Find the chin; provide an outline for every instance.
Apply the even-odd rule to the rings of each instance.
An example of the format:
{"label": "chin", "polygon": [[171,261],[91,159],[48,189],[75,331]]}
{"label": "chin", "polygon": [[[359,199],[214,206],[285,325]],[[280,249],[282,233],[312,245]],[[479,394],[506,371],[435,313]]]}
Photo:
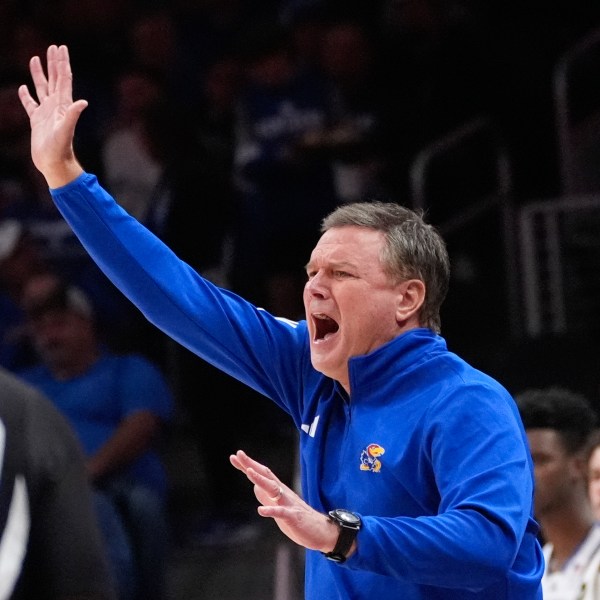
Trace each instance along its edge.
{"label": "chin", "polygon": [[311,355],[311,362],[314,369],[327,377],[338,380],[338,373],[339,369],[337,365],[338,364],[332,365],[330,360],[324,360],[314,356],[315,355]]}

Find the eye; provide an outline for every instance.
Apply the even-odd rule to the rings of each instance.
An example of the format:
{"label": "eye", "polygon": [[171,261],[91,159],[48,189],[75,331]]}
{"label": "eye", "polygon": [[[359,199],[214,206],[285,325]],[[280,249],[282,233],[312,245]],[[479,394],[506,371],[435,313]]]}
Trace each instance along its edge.
{"label": "eye", "polygon": [[334,270],[333,275],[336,279],[342,279],[350,277],[352,277],[353,276],[349,273],[345,271],[335,271]]}

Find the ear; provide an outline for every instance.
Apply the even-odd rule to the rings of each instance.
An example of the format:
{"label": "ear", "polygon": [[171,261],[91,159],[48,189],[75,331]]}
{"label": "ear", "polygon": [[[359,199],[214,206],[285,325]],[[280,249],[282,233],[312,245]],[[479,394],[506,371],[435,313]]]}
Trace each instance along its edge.
{"label": "ear", "polygon": [[405,323],[410,320],[419,320],[419,312],[424,301],[426,292],[425,285],[421,280],[416,279],[413,279],[402,282],[399,286],[399,292],[397,297],[396,316],[397,323]]}

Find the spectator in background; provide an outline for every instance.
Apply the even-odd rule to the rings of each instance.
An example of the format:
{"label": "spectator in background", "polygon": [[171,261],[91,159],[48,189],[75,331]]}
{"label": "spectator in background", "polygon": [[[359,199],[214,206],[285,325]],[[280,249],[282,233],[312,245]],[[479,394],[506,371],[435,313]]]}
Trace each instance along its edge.
{"label": "spectator in background", "polygon": [[[200,120],[168,95],[164,88],[165,76],[154,64],[127,65],[117,77],[115,85],[116,113],[102,144],[102,162],[109,189],[121,199],[122,206],[161,238],[177,247],[182,256],[196,267],[221,284],[225,284],[227,275],[223,265],[226,233],[231,217],[232,196],[231,161],[223,158],[224,144],[231,141],[216,139],[225,115],[215,113],[211,98],[206,112],[202,112],[203,124],[190,132],[190,124]],[[171,350],[164,335],[138,320],[135,339],[145,341],[137,347],[164,366],[168,363]],[[196,193],[199,181],[203,182],[207,195],[199,202]],[[232,77],[224,64],[224,79]],[[206,124],[209,139],[201,137]],[[227,110],[219,105],[218,111]]]}
{"label": "spectator in background", "polygon": [[183,51],[181,38],[175,10],[166,3],[153,3],[139,8],[134,14],[126,35],[129,63],[153,74],[165,89],[169,89],[175,99],[183,95],[187,89],[188,81],[185,76],[185,67],[190,65],[190,57]]}
{"label": "spectator in background", "polygon": [[600,429],[596,429],[592,435],[589,446],[588,465],[588,474],[589,496],[596,519],[600,521]]}
{"label": "spectator in background", "polygon": [[8,72],[0,72],[0,127],[0,218],[20,217],[26,203],[34,192],[36,182],[43,182],[27,164],[26,157],[26,123],[17,112],[18,106],[14,101],[14,90],[20,76],[21,71],[15,68]]}
{"label": "spectator in background", "polygon": [[[145,323],[131,304],[106,277],[93,262],[86,258],[80,268],[72,270],[67,267],[70,260],[63,261],[51,253],[45,243],[38,235],[39,229],[27,220],[12,218],[0,220],[0,308],[0,364],[12,370],[22,367],[31,360],[28,349],[29,343],[22,336],[23,318],[21,296],[25,285],[31,276],[41,273],[55,273],[81,287],[91,299],[96,313],[102,341],[114,349],[122,350],[141,347],[135,335]],[[70,238],[80,247],[78,242],[69,231]],[[143,347],[144,352],[148,352],[148,347]],[[55,223],[60,223],[57,216]]]}
{"label": "spectator in background", "polygon": [[517,395],[516,399],[527,435],[534,464],[535,484],[534,513],[541,526],[541,533],[545,542],[543,549],[546,565],[542,580],[544,600],[597,600],[600,596],[600,526],[597,522],[588,494],[587,471],[588,444],[597,422],[597,414],[584,396],[562,387],[530,388]]}
{"label": "spectator in background", "polygon": [[175,1],[168,6],[175,16],[181,51],[176,62],[179,72],[185,74],[184,80],[185,88],[180,99],[193,105],[195,93],[194,80],[189,78],[189,73],[199,72],[204,73],[207,67],[226,52],[239,47],[243,53],[245,48],[239,45],[240,40],[244,39],[246,32],[257,23],[276,14],[275,8],[280,0],[261,0],[261,2],[249,2],[245,0],[203,0],[201,2]]}
{"label": "spectator in background", "polygon": [[[27,123],[17,111],[18,107],[14,102],[14,91],[19,79],[19,69],[0,75],[0,171],[0,223],[11,219],[13,231],[16,224],[26,236],[9,236],[3,240],[0,273],[0,303],[5,304],[7,293],[14,303],[25,280],[32,270],[39,270],[41,263],[82,287],[92,298],[96,307],[106,341],[120,349],[140,349],[135,344],[136,334],[144,330],[146,324],[139,314],[91,260],[69,227],[65,223],[48,196],[47,185],[37,171],[31,168],[31,162],[27,155]],[[4,329],[9,318],[13,320],[10,329],[18,328],[18,310],[13,307],[0,315],[0,330]],[[11,364],[0,357],[0,364],[12,368]],[[9,240],[20,242],[14,246],[15,254]],[[0,336],[4,337],[4,332],[0,331]]]}
{"label": "spectator in background", "polygon": [[79,442],[64,417],[45,396],[0,366],[0,538],[2,542],[0,556],[0,597],[4,600],[26,600],[46,598],[54,600],[116,600],[117,596],[110,576],[105,549],[93,507],[92,495]]}
{"label": "spectator in background", "polygon": [[240,196],[239,220],[234,241],[233,289],[279,316],[294,318],[303,312],[300,300],[305,278],[302,268],[307,256],[317,237],[320,219],[337,204],[337,200],[331,163],[323,160],[305,145],[305,140],[328,126],[331,116],[329,101],[322,80],[299,68],[294,61],[286,31],[276,24],[268,23],[252,30],[244,49],[247,67],[247,82],[239,102],[234,172]]}
{"label": "spectator in background", "polygon": [[140,4],[134,0],[104,0],[100,4],[95,0],[61,0],[57,2],[40,2],[36,0],[30,17],[40,23],[44,23],[47,34],[53,39],[61,38],[78,50],[76,71],[82,73],[77,82],[79,93],[92,94],[99,100],[82,122],[75,144],[81,154],[89,164],[94,164],[99,172],[102,168],[100,150],[104,132],[112,117],[113,111],[112,87],[117,71],[116,65],[129,58],[128,36],[134,19],[140,10]]}
{"label": "spectator in background", "polygon": [[[163,598],[166,544],[168,540],[167,505],[168,484],[164,468],[158,453],[161,432],[171,416],[173,406],[169,386],[158,368],[139,355],[115,355],[100,344],[96,333],[92,305],[83,292],[52,275],[29,279],[21,300],[28,316],[31,336],[41,362],[21,372],[22,377],[47,395],[73,426],[86,454],[88,476],[94,487],[101,525],[109,545],[123,598],[134,598],[132,589],[137,589],[139,599]],[[130,557],[135,561],[136,571],[131,570]]]}
{"label": "spectator in background", "polygon": [[[141,114],[148,152],[161,167],[162,172],[154,193],[153,202],[145,221],[150,229],[169,244],[173,244],[189,263],[220,285],[228,286],[226,239],[230,230],[235,201],[232,179],[234,129],[234,108],[242,81],[240,61],[234,54],[221,57],[209,66],[192,113],[172,98],[163,97],[163,101],[155,103]],[[205,191],[200,199],[197,193],[199,186]]]}
{"label": "spectator in background", "polygon": [[42,256],[37,245],[19,221],[15,219],[0,220],[0,366],[14,371],[31,363],[35,358],[26,334],[25,317],[21,302],[23,290],[29,278],[47,272],[51,269]]}
{"label": "spectator in background", "polygon": [[151,69],[129,66],[117,75],[114,87],[116,108],[114,116],[103,139],[101,152],[103,171],[107,180],[108,189],[113,193],[118,195],[124,208],[142,222],[146,222],[152,204],[155,199],[154,195],[162,176],[163,166],[153,154],[148,137],[148,118],[153,114],[153,108],[164,103],[164,95],[161,78],[157,77]]}
{"label": "spectator in background", "polygon": [[325,6],[317,2],[295,8],[280,15],[281,22],[287,28],[291,54],[298,68],[303,71],[314,72],[320,71],[322,44],[329,20],[330,15]]}
{"label": "spectator in background", "polygon": [[[168,64],[159,61],[159,53],[150,52],[152,31],[166,18],[170,25],[158,41],[173,51],[176,43],[175,25],[163,11],[152,11],[135,22],[141,31],[132,36],[136,62],[126,65],[115,79],[116,110],[102,144],[102,163],[110,191],[119,197],[123,207],[165,241],[175,245],[185,259],[222,285],[226,284],[227,272],[223,266],[225,237],[230,224],[233,201],[232,183],[234,107],[241,81],[240,60],[234,55],[223,56],[211,64],[205,78],[201,78],[201,92],[192,111],[166,91]],[[200,202],[196,194],[199,181],[203,183],[206,194]]]}
{"label": "spectator in background", "polygon": [[343,202],[352,202],[368,197],[390,197],[391,193],[387,179],[390,168],[396,170],[397,164],[390,164],[391,158],[406,142],[399,136],[394,120],[398,119],[398,110],[390,84],[388,67],[371,30],[359,21],[345,18],[330,21],[324,31],[319,60],[319,65],[325,77],[332,113],[332,121],[329,127],[311,141],[333,165],[338,199]]}

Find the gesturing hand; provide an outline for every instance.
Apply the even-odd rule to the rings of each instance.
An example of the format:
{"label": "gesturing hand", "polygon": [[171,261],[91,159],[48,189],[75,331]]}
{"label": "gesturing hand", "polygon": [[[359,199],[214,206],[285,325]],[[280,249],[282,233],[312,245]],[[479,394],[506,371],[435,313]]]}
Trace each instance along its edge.
{"label": "gesturing hand", "polygon": [[50,45],[47,51],[47,75],[45,74],[40,58],[36,56],[30,60],[30,71],[35,88],[37,102],[32,96],[26,85],[20,85],[18,92],[22,104],[30,120],[31,130],[31,153],[33,162],[46,179],[50,187],[58,187],[71,181],[81,173],[82,169],[75,157],[73,149],[73,140],[76,124],[82,112],[89,104],[84,100],[72,101],[72,74],[67,46]]}
{"label": "gesturing hand", "polygon": [[269,468],[251,458],[244,452],[240,450],[235,454],[230,456],[230,461],[234,467],[243,472],[254,485],[254,492],[256,497],[261,504],[258,508],[258,512],[261,516],[273,518],[282,532],[293,541],[307,548],[328,552],[334,548],[339,532],[337,526],[331,522],[326,515],[315,510],[300,498],[294,491],[279,480]]}

